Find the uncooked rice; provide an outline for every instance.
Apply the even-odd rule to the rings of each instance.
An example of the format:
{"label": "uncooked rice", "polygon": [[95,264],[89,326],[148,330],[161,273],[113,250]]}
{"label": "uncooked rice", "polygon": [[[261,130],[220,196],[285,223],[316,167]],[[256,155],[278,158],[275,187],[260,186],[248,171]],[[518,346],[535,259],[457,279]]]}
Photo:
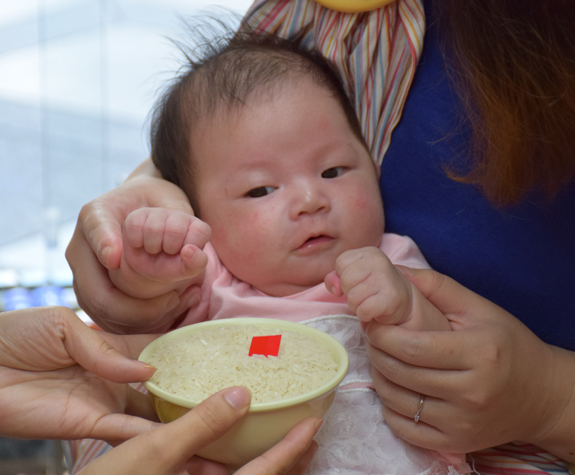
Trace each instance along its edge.
{"label": "uncooked rice", "polygon": [[[224,388],[239,385],[248,387],[252,393],[252,403],[270,402],[289,398],[307,393],[319,387],[330,380],[337,372],[338,366],[328,348],[311,337],[301,333],[283,330],[248,326],[231,325],[206,330],[183,338],[171,340],[150,355],[148,362],[158,368],[150,381],[169,393],[195,401],[199,401]],[[248,356],[252,337],[282,334],[280,349],[277,357],[258,355]]]}

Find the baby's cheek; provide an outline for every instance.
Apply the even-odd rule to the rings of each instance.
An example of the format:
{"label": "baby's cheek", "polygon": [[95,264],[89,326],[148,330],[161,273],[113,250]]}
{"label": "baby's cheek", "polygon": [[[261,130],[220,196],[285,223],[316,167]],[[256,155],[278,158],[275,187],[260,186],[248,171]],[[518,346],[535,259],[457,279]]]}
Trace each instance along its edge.
{"label": "baby's cheek", "polygon": [[367,215],[373,218],[378,215],[383,217],[383,208],[381,204],[381,197],[372,193],[364,192],[359,191],[355,196],[353,202],[353,208],[349,211],[357,213],[358,217]]}
{"label": "baby's cheek", "polygon": [[381,207],[381,195],[378,183],[376,182],[366,184],[364,182],[364,186],[357,186],[356,191],[356,205],[362,209],[366,209],[376,207],[378,208]]}
{"label": "baby's cheek", "polygon": [[254,229],[255,227],[261,220],[260,212],[258,211],[254,211],[254,212],[247,214],[243,220],[245,224],[248,229]]}
{"label": "baby's cheek", "polygon": [[373,208],[373,204],[369,202],[368,197],[368,195],[364,193],[360,193],[362,194],[357,195],[355,199],[354,206],[356,210],[361,211],[368,211],[372,206]]}
{"label": "baby's cheek", "polygon": [[246,216],[241,223],[237,223],[228,239],[234,240],[234,247],[241,252],[242,258],[248,266],[258,256],[273,237],[268,235],[267,231],[272,227],[270,222],[257,211]]}
{"label": "baby's cheek", "polygon": [[360,221],[356,222],[358,229],[362,229],[365,236],[369,241],[369,245],[377,245],[384,230],[384,219],[383,208],[380,195],[372,192],[364,191],[357,193],[354,198],[353,205],[353,209],[348,211]]}

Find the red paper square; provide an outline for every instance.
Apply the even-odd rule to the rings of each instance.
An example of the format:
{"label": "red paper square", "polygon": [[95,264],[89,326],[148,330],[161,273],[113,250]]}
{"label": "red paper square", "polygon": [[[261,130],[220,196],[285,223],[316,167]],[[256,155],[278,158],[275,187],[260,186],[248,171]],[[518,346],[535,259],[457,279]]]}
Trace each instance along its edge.
{"label": "red paper square", "polygon": [[249,356],[252,356],[254,354],[260,354],[266,356],[278,356],[279,348],[281,340],[281,335],[273,335],[269,336],[253,336],[249,352]]}

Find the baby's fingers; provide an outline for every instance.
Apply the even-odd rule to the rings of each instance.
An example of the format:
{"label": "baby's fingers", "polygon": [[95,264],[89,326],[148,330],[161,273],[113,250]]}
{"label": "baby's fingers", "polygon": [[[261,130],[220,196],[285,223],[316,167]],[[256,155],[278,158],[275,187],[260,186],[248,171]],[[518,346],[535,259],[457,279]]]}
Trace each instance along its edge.
{"label": "baby's fingers", "polygon": [[389,260],[382,251],[374,247],[366,247],[368,248],[356,249],[347,251],[341,254],[336,261],[336,271],[341,280],[341,290],[349,297],[349,291],[353,288],[361,284],[372,275],[374,271],[386,268],[391,266]]}
{"label": "baby's fingers", "polygon": [[[147,233],[151,232],[151,224],[155,222],[160,223],[160,209],[146,208],[140,208],[130,213],[126,218],[124,223],[123,236],[124,241],[130,246],[135,249],[144,248],[146,237],[150,240],[150,235],[146,236],[146,231]],[[156,234],[164,233],[160,228],[160,224],[157,224],[152,230]]]}
{"label": "baby's fingers", "polygon": [[[151,209],[153,211],[148,214],[142,229],[143,235],[143,247],[148,254],[155,255],[163,251],[167,236],[169,236],[168,240],[173,247],[175,241],[179,240],[182,244],[186,225],[183,229],[177,230],[176,225],[182,223],[183,219],[174,217],[171,213],[178,213],[165,209]],[[172,222],[168,230],[168,222]]]}
{"label": "baby's fingers", "polygon": [[324,282],[328,291],[332,293],[334,296],[339,297],[343,295],[341,287],[341,282],[339,277],[336,271],[331,271],[333,272],[328,273],[324,279]]}
{"label": "baby's fingers", "polygon": [[130,246],[136,249],[144,248],[147,253],[154,255],[164,252],[170,255],[178,255],[185,244],[194,244],[202,248],[209,239],[210,231],[209,226],[190,214],[180,211],[161,208],[141,208],[131,213],[126,219],[124,227],[124,238]]}
{"label": "baby's fingers", "polygon": [[182,263],[181,273],[187,278],[191,278],[195,277],[205,270],[208,262],[208,258],[204,251],[193,245],[185,245],[180,254]]}
{"label": "baby's fingers", "polygon": [[206,223],[195,217],[191,217],[190,223],[187,228],[187,232],[184,240],[183,245],[191,244],[195,246],[203,249],[206,244],[209,240],[211,236],[211,230],[210,226]]}
{"label": "baby's fingers", "polygon": [[207,257],[202,250],[193,246],[185,246],[180,254],[172,255],[162,252],[155,255],[150,255],[142,249],[125,252],[130,263],[130,267],[141,276],[150,280],[157,282],[168,282],[172,283],[190,279],[196,277],[204,271],[207,264]]}
{"label": "baby's fingers", "polygon": [[177,254],[181,252],[183,247],[187,245],[192,245],[199,248],[203,248],[208,241],[211,235],[211,230],[209,226],[199,219],[189,214],[181,212],[172,212],[166,220],[163,238],[163,244],[162,251],[171,254]]}

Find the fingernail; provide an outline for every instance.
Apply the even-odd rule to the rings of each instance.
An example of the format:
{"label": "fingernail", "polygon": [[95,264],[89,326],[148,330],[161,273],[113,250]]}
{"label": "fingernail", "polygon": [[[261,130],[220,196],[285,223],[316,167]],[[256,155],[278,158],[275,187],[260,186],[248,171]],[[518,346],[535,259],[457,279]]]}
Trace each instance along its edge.
{"label": "fingernail", "polygon": [[316,424],[315,429],[314,436],[317,435],[317,434],[321,428],[323,424],[323,420],[319,420]]}
{"label": "fingernail", "polygon": [[103,265],[107,267],[109,263],[109,259],[113,249],[112,248],[111,246],[107,246],[105,247],[104,247],[101,253],[102,260]]}
{"label": "fingernail", "polygon": [[239,410],[245,407],[250,404],[251,398],[251,393],[247,388],[243,387],[238,387],[231,389],[225,393],[224,398],[234,409]]}
{"label": "fingernail", "polygon": [[143,361],[133,360],[137,363],[143,367],[147,369],[151,369],[156,370],[158,369],[154,366],[150,364]]}
{"label": "fingernail", "polygon": [[193,255],[194,255],[195,251],[194,247],[190,245],[186,245],[182,251],[183,258],[184,257],[188,259],[192,259]]}
{"label": "fingernail", "polygon": [[403,266],[398,266],[398,267],[403,274],[409,277],[412,276],[414,276],[414,271],[412,268]]}

